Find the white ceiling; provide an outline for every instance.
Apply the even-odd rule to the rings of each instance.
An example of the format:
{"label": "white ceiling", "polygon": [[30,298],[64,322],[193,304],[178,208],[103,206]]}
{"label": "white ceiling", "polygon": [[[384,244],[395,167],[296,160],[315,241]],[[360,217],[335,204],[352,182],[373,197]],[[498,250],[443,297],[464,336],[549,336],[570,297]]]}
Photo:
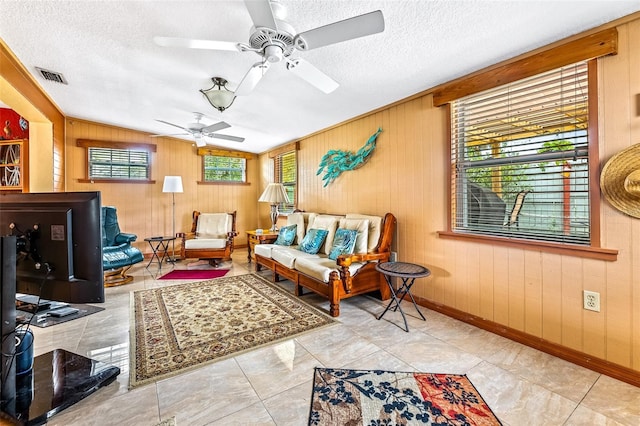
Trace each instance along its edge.
{"label": "white ceiling", "polygon": [[[193,122],[193,112],[204,112],[206,125],[223,120],[233,127],[219,132],[247,138],[243,144],[215,139],[214,145],[259,153],[498,62],[640,10],[640,1],[555,1],[339,0],[280,0],[288,12],[287,20],[298,33],[330,23],[379,9],[384,15],[386,29],[382,33],[291,55],[303,58],[340,83],[340,88],[329,94],[324,94],[286,70],[282,62],[274,65],[251,94],[238,98],[223,114],[212,108],[198,90],[210,87],[210,77],[219,76],[228,80],[230,89],[234,90],[252,64],[260,60],[256,54],[161,47],[152,42],[154,36],[182,37],[247,43],[252,21],[242,0],[223,1],[31,0],[0,0],[0,36],[58,106],[65,115],[152,133],[173,133],[175,129],[154,120],[159,119],[182,125]],[[62,73],[69,85],[46,81],[37,73],[35,66]]]}

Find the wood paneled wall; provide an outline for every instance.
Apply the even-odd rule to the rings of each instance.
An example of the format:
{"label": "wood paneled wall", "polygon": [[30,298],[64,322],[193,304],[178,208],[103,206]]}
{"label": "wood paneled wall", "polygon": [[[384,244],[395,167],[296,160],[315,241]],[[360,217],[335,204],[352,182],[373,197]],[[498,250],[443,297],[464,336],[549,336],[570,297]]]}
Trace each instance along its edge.
{"label": "wood paneled wall", "polygon": [[[143,238],[152,236],[172,234],[172,194],[162,192],[164,175],[182,175],[184,192],[175,194],[176,208],[176,232],[190,231],[192,211],[196,210],[207,212],[226,212],[237,211],[237,228],[239,235],[236,239],[236,245],[246,245],[246,230],[255,229],[257,221],[258,178],[260,174],[257,158],[247,161],[248,185],[220,184],[197,184],[201,180],[202,160],[196,153],[196,146],[188,141],[171,138],[152,138],[146,133],[76,119],[67,118],[66,159],[67,191],[101,191],[103,205],[112,205],[118,209],[119,224],[122,231],[137,234],[136,246],[148,254],[151,250]],[[86,149],[76,146],[77,139],[86,139],[125,142],[137,142],[157,144],[157,152],[152,154],[152,169],[151,176],[155,183],[80,183],[78,179],[86,179]]]}
{"label": "wood paneled wall", "polygon": [[[299,154],[299,208],[309,211],[340,213],[357,212],[381,215],[391,211],[399,220],[393,249],[402,261],[419,263],[429,267],[434,275],[415,283],[414,293],[421,298],[456,309],[564,347],[640,372],[640,220],[628,217],[602,202],[601,239],[604,247],[619,249],[618,261],[610,262],[439,238],[436,231],[446,230],[448,190],[447,161],[447,119],[445,109],[433,107],[432,95],[426,94],[302,139]],[[619,26],[619,55],[599,59],[600,123],[600,148],[601,166],[615,153],[640,141],[640,19]],[[358,170],[345,172],[335,181],[324,188],[321,176],[316,175],[321,158],[330,149],[357,151],[379,127],[383,127],[375,151],[368,163]],[[598,291],[601,295],[601,313],[582,310],[582,290]]]}
{"label": "wood paneled wall", "polygon": [[[30,179],[35,188],[29,190],[33,192],[38,191],[64,191],[65,176],[64,160],[65,156],[64,147],[65,134],[64,115],[50,99],[0,38],[0,99],[11,107],[28,121],[32,127],[38,126],[38,130],[30,135],[29,147],[32,160],[37,158],[40,151],[52,152],[52,158],[39,158],[37,170],[34,163],[30,168],[30,173],[38,174],[35,179]],[[52,171],[49,177],[39,171],[44,169]]]}

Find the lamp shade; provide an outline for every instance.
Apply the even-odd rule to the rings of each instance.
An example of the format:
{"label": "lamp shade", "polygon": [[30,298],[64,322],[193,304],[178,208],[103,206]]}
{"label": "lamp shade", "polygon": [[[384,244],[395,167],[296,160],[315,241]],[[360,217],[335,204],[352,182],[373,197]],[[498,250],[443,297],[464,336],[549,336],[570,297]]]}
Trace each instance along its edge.
{"label": "lamp shade", "polygon": [[260,202],[268,202],[273,204],[284,203],[289,203],[290,201],[286,191],[284,187],[281,183],[269,183],[258,200]]}
{"label": "lamp shade", "polygon": [[213,86],[211,88],[200,91],[207,99],[212,106],[221,112],[229,108],[235,99],[235,93],[226,88],[227,81],[223,78],[219,77],[212,77]]}
{"label": "lamp shade", "polygon": [[165,176],[163,186],[163,193],[183,193],[183,188],[181,176]]}

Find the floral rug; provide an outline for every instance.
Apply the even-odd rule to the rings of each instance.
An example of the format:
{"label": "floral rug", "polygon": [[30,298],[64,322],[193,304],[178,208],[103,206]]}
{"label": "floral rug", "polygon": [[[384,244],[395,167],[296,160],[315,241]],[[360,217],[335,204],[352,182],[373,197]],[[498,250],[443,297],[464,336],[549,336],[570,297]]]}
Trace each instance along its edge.
{"label": "floral rug", "polygon": [[465,375],[400,372],[392,372],[376,370],[354,370],[315,368],[313,392],[308,425],[418,425],[485,426],[501,424]]}
{"label": "floral rug", "polygon": [[292,338],[306,332],[336,323],[334,319],[301,300],[292,294],[254,273],[205,281],[132,292],[131,301],[131,318],[133,322],[130,332],[130,388],[162,379],[208,363],[230,357],[261,346]]}

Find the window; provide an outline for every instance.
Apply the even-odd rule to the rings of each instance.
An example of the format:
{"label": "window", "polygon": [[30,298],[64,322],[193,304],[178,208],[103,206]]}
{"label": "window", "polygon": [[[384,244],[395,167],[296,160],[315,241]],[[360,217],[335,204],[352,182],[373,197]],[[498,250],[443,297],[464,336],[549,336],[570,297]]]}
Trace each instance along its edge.
{"label": "window", "polygon": [[274,158],[275,182],[279,182],[282,183],[288,195],[290,202],[289,204],[282,203],[279,207],[279,211],[283,213],[293,212],[297,203],[297,151],[294,150],[276,155]]}
{"label": "window", "polygon": [[203,174],[205,182],[241,182],[243,183],[247,181],[246,168],[247,160],[244,158],[215,155],[203,155],[203,162],[204,172]]}
{"label": "window", "polygon": [[150,156],[148,151],[132,149],[119,149],[95,147],[88,147],[88,161],[89,179],[96,180],[106,180],[110,179],[121,180],[148,180],[150,176]]}
{"label": "window", "polygon": [[587,245],[591,244],[590,174],[597,165],[590,164],[589,149],[589,68],[587,62],[581,62],[458,99],[451,103],[451,130],[452,192],[451,227],[453,232],[486,235],[549,242]]}
{"label": "window", "polygon": [[137,183],[149,184],[154,182],[151,178],[151,171],[152,153],[156,152],[156,146],[151,144],[78,139],[75,145],[86,149],[86,158],[87,162],[86,177],[78,180],[82,182]]}

